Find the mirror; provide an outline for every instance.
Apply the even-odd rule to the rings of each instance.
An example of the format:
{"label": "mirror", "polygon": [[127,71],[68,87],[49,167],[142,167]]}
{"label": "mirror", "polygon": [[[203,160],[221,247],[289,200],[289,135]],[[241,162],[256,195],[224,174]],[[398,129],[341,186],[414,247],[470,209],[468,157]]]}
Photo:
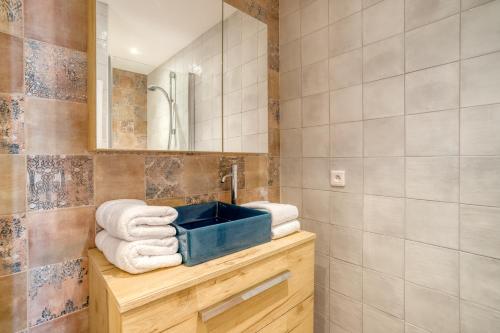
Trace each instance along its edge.
{"label": "mirror", "polygon": [[192,151],[211,151],[267,153],[267,25],[221,0],[142,0],[96,0],[96,35],[95,84],[95,145],[97,149],[130,150]]}
{"label": "mirror", "polygon": [[224,2],[223,47],[224,51],[223,62],[223,118],[224,132],[223,139],[224,151],[234,152],[268,153],[268,125],[267,44],[267,26],[268,25]]}

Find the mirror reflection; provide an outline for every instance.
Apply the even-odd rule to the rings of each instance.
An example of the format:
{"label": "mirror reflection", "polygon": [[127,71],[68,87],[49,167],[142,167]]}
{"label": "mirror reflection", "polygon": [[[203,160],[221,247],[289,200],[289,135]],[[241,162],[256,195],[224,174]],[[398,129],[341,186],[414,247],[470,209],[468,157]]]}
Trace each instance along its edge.
{"label": "mirror reflection", "polygon": [[221,0],[144,0],[98,0],[96,4],[96,140],[98,149],[251,152],[267,152],[267,26],[263,23]]}

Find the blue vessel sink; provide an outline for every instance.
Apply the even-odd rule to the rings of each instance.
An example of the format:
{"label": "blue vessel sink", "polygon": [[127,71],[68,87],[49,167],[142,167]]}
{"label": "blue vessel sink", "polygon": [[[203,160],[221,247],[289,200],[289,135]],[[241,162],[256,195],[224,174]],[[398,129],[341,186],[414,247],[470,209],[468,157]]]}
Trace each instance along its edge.
{"label": "blue vessel sink", "polygon": [[210,202],[201,204],[176,207],[179,215],[173,224],[177,230],[177,235],[179,242],[179,251],[183,258],[183,263],[189,267],[200,263],[267,242],[271,241],[271,215],[265,212],[220,202]]}

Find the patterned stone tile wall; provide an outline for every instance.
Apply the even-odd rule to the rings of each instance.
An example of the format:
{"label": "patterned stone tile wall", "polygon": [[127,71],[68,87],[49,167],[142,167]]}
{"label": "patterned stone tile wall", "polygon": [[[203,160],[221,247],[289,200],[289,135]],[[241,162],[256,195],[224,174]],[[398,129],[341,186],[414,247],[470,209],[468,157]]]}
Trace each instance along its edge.
{"label": "patterned stone tile wall", "polygon": [[113,78],[111,117],[112,119],[112,149],[147,149],[147,77],[146,75],[113,68],[112,72]]}
{"label": "patterned stone tile wall", "polygon": [[107,200],[121,198],[140,198],[151,204],[183,205],[215,200],[230,201],[228,184],[220,184],[220,177],[228,172],[232,163],[238,163],[240,172],[240,202],[263,199],[279,201],[280,175],[279,171],[278,0],[230,0],[231,4],[267,23],[269,33],[269,154],[106,152],[92,153],[87,150],[88,116],[86,100],[87,78],[87,23],[86,0],[0,0],[0,119],[0,272],[0,332],[88,332],[88,275],[87,250],[94,246],[96,206]]}

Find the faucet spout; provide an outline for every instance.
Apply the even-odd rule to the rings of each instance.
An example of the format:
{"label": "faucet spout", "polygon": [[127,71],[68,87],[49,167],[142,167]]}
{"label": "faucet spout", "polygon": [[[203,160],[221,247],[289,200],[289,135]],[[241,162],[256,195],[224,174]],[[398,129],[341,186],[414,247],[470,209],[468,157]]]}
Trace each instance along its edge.
{"label": "faucet spout", "polygon": [[236,205],[237,201],[237,195],[238,175],[238,168],[237,164],[233,164],[231,168],[231,173],[223,176],[221,180],[221,183],[225,183],[227,178],[231,176],[231,203]]}

